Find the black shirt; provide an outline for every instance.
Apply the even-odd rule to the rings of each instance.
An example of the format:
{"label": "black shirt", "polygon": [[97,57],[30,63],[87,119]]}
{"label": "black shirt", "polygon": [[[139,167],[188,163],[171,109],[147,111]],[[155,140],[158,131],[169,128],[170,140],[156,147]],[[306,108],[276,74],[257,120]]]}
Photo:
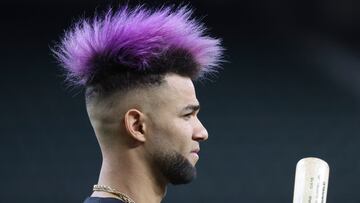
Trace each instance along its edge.
{"label": "black shirt", "polygon": [[115,198],[106,197],[108,198],[98,197],[89,197],[83,202],[86,203],[125,203],[120,200]]}

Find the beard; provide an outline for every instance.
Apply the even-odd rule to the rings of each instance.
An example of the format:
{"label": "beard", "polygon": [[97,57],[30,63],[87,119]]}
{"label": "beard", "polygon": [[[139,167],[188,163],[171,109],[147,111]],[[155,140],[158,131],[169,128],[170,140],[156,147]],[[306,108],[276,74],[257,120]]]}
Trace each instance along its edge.
{"label": "beard", "polygon": [[186,184],[190,182],[195,179],[197,174],[196,169],[189,161],[187,158],[182,155],[176,152],[172,152],[174,153],[169,153],[165,154],[165,153],[158,154],[154,157],[155,159],[155,163],[158,167],[163,176],[173,185]]}

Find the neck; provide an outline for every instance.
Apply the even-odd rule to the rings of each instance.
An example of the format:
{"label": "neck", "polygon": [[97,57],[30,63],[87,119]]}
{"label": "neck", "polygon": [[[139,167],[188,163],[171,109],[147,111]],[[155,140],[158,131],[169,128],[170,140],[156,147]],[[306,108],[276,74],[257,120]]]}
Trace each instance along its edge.
{"label": "neck", "polygon": [[[159,176],[153,172],[150,168],[145,165],[145,160],[137,158],[134,154],[121,152],[116,154],[121,154],[121,157],[111,158],[112,157],[103,156],[103,161],[100,173],[99,178],[98,184],[108,186],[124,194],[129,197],[137,203],[160,203],[165,195],[166,191],[166,182],[153,178]],[[94,192],[91,196],[106,197],[114,197],[114,195],[102,192]]]}

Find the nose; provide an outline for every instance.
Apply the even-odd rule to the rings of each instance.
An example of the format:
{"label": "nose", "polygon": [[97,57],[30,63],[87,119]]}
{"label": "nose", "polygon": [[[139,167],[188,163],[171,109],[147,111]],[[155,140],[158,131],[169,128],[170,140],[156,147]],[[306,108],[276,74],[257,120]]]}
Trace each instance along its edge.
{"label": "nose", "polygon": [[196,118],[197,122],[195,126],[193,136],[193,140],[200,141],[204,141],[208,139],[208,133],[206,129],[200,121],[201,120],[197,119]]}

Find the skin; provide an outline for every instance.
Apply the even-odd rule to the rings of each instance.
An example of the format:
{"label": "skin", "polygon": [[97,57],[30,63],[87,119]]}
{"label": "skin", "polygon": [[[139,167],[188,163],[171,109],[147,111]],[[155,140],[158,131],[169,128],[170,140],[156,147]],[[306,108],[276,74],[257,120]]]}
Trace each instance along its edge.
{"label": "skin", "polygon": [[[199,142],[204,141],[208,138],[208,133],[198,118],[199,104],[193,83],[190,78],[184,77],[174,74],[167,74],[163,83],[159,86],[144,88],[138,88],[125,93],[116,93],[105,99],[93,99],[87,103],[87,110],[93,127],[101,148],[103,159],[98,184],[109,186],[129,196],[137,203],[160,203],[166,193],[166,188],[169,180],[160,169],[156,161],[159,156],[174,154],[182,155],[194,168],[199,158],[198,153],[200,149]],[[95,192],[90,196],[103,197],[114,197],[113,195],[103,192]]]}

